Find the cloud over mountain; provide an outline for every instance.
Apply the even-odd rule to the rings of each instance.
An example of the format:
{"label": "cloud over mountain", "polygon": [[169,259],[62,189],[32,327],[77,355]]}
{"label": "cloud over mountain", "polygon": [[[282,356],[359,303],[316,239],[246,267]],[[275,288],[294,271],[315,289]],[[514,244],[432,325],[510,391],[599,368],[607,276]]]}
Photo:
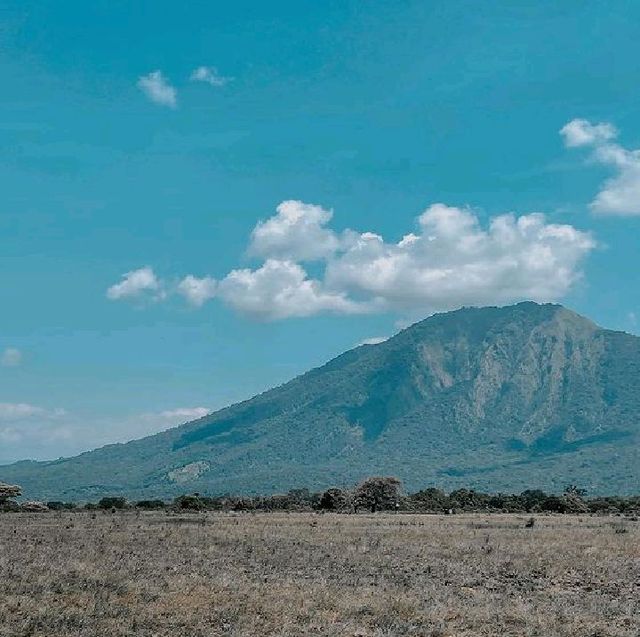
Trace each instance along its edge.
{"label": "cloud over mountain", "polygon": [[[405,234],[399,242],[389,242],[376,232],[336,231],[329,226],[334,214],[318,205],[290,200],[281,203],[272,217],[258,222],[251,234],[248,250],[250,256],[265,259],[258,267],[234,269],[219,280],[211,276],[199,277],[189,274],[174,289],[196,308],[215,297],[241,313],[267,320],[310,316],[322,313],[353,314],[359,313],[420,311],[426,313],[451,309],[464,305],[502,304],[525,299],[552,301],[561,299],[580,278],[582,260],[596,245],[590,234],[565,224],[550,224],[541,213],[523,215],[505,214],[494,217],[484,224],[473,210],[451,207],[440,203],[429,206],[417,219],[415,231]],[[108,289],[107,296],[113,300],[160,292],[163,286],[149,266],[126,274],[121,282]],[[313,264],[316,276],[309,275],[306,263]]]}

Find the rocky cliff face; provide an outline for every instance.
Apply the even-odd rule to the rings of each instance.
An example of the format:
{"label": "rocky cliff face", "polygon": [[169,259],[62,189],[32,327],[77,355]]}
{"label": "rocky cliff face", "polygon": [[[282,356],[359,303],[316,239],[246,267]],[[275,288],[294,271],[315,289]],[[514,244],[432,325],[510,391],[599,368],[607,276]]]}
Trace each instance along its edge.
{"label": "rocky cliff face", "polygon": [[[606,330],[560,306],[524,303],[506,308],[465,309],[428,318],[379,345],[358,347],[285,385],[186,425],[128,445],[115,445],[71,459],[49,463],[22,463],[0,469],[2,477],[22,483],[29,497],[58,496],[81,498],[121,492],[142,496],[172,494],[190,489],[205,492],[269,492],[302,486],[317,488],[353,482],[364,476],[383,472],[401,477],[409,488],[466,486],[496,490],[516,490],[533,487],[561,490],[568,482],[582,484],[593,492],[640,492],[640,338]],[[207,467],[206,471],[189,471],[192,466]]]}

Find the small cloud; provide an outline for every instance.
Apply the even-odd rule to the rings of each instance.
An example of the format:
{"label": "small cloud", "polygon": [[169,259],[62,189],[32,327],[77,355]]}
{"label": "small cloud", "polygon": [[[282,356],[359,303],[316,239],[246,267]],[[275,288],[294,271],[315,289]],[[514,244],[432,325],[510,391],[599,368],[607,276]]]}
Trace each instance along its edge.
{"label": "small cloud", "polygon": [[107,298],[111,300],[119,300],[127,298],[136,298],[146,293],[151,292],[157,293],[154,298],[163,298],[164,295],[161,289],[162,285],[151,267],[146,266],[139,269],[125,273],[122,281],[109,287],[106,293]]}
{"label": "small cloud", "polygon": [[63,409],[58,408],[51,410],[27,403],[8,403],[4,402],[0,404],[0,421],[9,422],[27,420],[36,417],[40,418],[57,419],[66,416],[67,412]]}
{"label": "small cloud", "polygon": [[627,216],[640,216],[640,149],[628,149],[614,141],[618,134],[617,128],[609,123],[594,124],[582,119],[574,119],[565,125],[559,133],[564,137],[566,147],[593,147],[593,152],[591,156],[592,161],[611,167],[614,175],[605,181],[590,205],[592,211],[599,214]]}
{"label": "small cloud", "polygon": [[204,417],[212,411],[205,407],[184,407],[182,408],[178,408],[171,410],[166,410],[159,413],[160,417],[166,420],[172,420],[181,421],[192,420]]}
{"label": "small cloud", "polygon": [[632,311],[628,313],[627,318],[628,323],[632,329],[636,329],[638,326],[638,320],[637,316],[635,312]]}
{"label": "small cloud", "polygon": [[605,122],[603,123],[593,124],[584,119],[573,119],[564,126],[560,131],[567,147],[577,147],[606,142],[616,137],[618,133],[616,128],[612,124]]}
{"label": "small cloud", "polygon": [[57,445],[71,439],[72,432],[68,425],[67,419],[68,413],[63,408],[50,409],[28,403],[15,403],[1,402],[0,407],[0,450],[0,464],[30,457],[35,448],[41,449],[43,457],[50,457],[51,449]]}
{"label": "small cloud", "polygon": [[173,108],[177,108],[177,92],[175,88],[171,86],[160,70],[156,70],[138,79],[137,85],[145,94],[150,100],[157,104]]}
{"label": "small cloud", "polygon": [[211,299],[216,295],[217,287],[217,282],[214,278],[207,276],[202,278],[198,278],[192,275],[187,275],[178,285],[178,293],[185,297],[190,304],[196,307],[201,307],[207,301]]}
{"label": "small cloud", "polygon": [[192,71],[190,78],[191,81],[203,82],[216,87],[222,87],[234,79],[231,77],[225,77],[219,74],[218,70],[214,67],[210,66],[200,66]]}
{"label": "small cloud", "polygon": [[21,351],[15,348],[6,348],[0,357],[0,364],[4,367],[15,367],[20,365],[23,357]]}
{"label": "small cloud", "polygon": [[0,421],[12,421],[26,419],[36,416],[40,416],[45,414],[47,411],[40,407],[26,403],[0,403]]}
{"label": "small cloud", "polygon": [[363,340],[358,344],[359,346],[368,345],[376,345],[384,342],[388,340],[388,337],[380,336],[376,336],[378,337],[371,337]]}
{"label": "small cloud", "polygon": [[157,425],[166,426],[173,426],[192,421],[203,417],[211,413],[211,409],[204,407],[182,407],[173,409],[156,412],[150,412],[139,415],[141,419],[146,422],[155,424],[157,429]]}

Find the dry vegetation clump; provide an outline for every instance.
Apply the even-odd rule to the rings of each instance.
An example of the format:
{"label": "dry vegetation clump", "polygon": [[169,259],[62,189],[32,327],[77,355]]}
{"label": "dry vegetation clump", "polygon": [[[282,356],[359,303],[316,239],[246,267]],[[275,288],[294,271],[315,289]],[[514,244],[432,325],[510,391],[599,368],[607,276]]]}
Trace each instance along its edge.
{"label": "dry vegetation clump", "polygon": [[629,520],[570,516],[536,516],[534,527],[527,528],[528,515],[349,515],[298,513],[258,514],[137,512],[59,513],[43,515],[23,513],[0,516],[0,637],[81,637],[250,636],[301,636],[306,635],[375,637],[408,635],[429,637],[512,636],[637,637],[640,632],[640,524]]}

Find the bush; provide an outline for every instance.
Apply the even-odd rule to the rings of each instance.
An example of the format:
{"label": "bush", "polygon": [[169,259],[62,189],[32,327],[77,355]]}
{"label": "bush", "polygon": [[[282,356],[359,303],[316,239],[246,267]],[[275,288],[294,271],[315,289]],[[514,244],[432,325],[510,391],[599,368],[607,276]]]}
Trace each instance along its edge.
{"label": "bush", "polygon": [[140,500],[135,505],[136,508],[146,510],[160,510],[165,508],[165,502],[161,500]]}
{"label": "bush", "polygon": [[184,495],[179,497],[175,499],[174,504],[178,509],[184,510],[199,511],[204,509],[205,505],[198,494],[193,494],[191,495]]}
{"label": "bush", "polygon": [[45,504],[49,510],[54,511],[73,510],[76,508],[74,503],[68,502],[54,501],[50,501]]}
{"label": "bush", "polygon": [[97,505],[99,509],[107,510],[112,509],[123,509],[127,507],[127,502],[126,498],[122,497],[104,497],[99,501]]}

